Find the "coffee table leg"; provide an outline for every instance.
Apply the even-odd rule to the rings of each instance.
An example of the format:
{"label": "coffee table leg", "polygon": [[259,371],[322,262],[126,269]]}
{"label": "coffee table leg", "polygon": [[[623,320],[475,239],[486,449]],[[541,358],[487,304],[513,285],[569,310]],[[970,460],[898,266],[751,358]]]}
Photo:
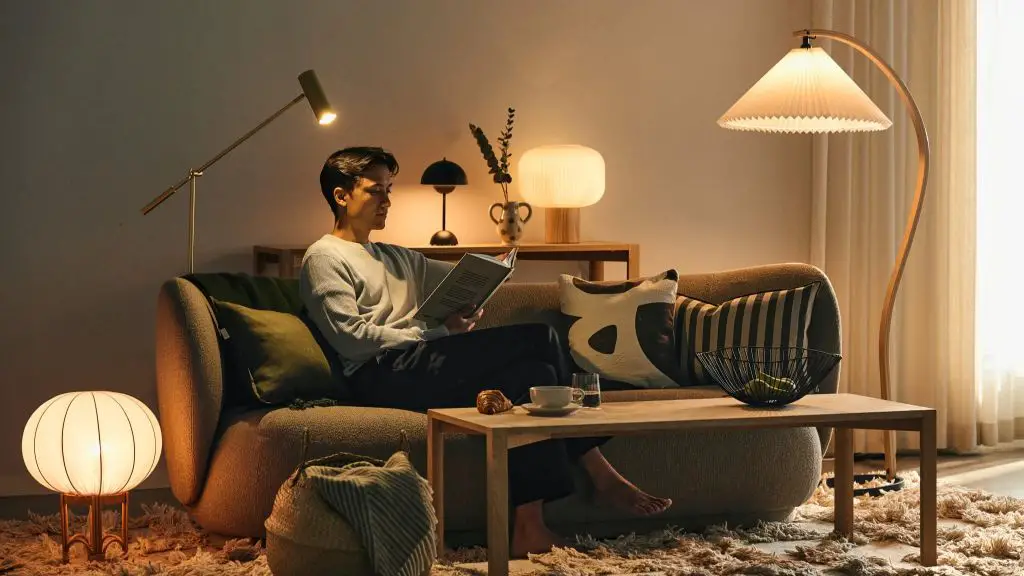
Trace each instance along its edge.
{"label": "coffee table leg", "polygon": [[433,505],[437,521],[436,530],[436,543],[438,559],[442,556],[445,550],[444,533],[444,442],[441,422],[428,415],[428,440],[427,444],[428,460],[427,466],[428,470],[428,480],[432,490],[433,498]]}
{"label": "coffee table leg", "polygon": [[488,576],[507,576],[509,568],[508,500],[508,481],[507,438],[503,432],[490,431],[487,435],[487,528],[488,554]]}
{"label": "coffee table leg", "polygon": [[936,418],[935,412],[930,412],[922,416],[920,438],[920,519],[921,565],[926,566],[937,566],[937,441]]}
{"label": "coffee table leg", "polygon": [[834,526],[837,533],[846,537],[853,536],[853,467],[854,463],[853,454],[853,430],[846,428],[835,428],[835,453],[834,468],[835,472],[834,509]]}

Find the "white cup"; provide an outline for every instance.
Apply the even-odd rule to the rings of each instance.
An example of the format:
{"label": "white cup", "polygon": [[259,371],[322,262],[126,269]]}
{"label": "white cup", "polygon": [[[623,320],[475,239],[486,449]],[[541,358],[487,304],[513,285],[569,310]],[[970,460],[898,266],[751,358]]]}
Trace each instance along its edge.
{"label": "white cup", "polygon": [[530,388],[530,394],[531,402],[544,408],[562,408],[567,406],[575,400],[578,402],[577,395],[582,397],[582,391],[568,386],[541,386]]}

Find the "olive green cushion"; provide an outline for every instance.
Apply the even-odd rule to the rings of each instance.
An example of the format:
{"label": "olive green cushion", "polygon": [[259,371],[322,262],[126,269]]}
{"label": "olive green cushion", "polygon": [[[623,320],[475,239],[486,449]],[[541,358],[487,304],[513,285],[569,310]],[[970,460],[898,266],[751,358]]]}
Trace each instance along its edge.
{"label": "olive green cushion", "polygon": [[242,305],[211,298],[221,331],[222,344],[227,354],[229,377],[229,403],[233,405],[259,403],[273,405],[291,404],[296,401],[312,401],[326,399],[341,400],[343,383],[304,319],[291,313],[250,308]]}

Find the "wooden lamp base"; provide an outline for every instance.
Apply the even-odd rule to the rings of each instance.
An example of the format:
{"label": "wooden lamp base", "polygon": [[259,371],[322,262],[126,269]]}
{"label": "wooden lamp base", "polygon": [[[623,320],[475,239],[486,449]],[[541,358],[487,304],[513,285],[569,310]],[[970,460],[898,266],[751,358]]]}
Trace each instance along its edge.
{"label": "wooden lamp base", "polygon": [[572,244],[580,242],[580,208],[545,208],[545,242],[551,244]]}
{"label": "wooden lamp base", "polygon": [[[62,561],[66,564],[69,560],[69,550],[74,544],[79,543],[86,547],[89,561],[104,560],[107,547],[114,542],[121,547],[123,555],[127,555],[128,549],[127,527],[128,523],[128,492],[123,492],[118,494],[86,496],[67,494],[61,494],[60,507],[62,539]],[[102,508],[104,506],[120,505],[121,518],[120,534],[105,534],[102,525]],[[85,505],[89,508],[85,533],[71,534],[69,506]]]}

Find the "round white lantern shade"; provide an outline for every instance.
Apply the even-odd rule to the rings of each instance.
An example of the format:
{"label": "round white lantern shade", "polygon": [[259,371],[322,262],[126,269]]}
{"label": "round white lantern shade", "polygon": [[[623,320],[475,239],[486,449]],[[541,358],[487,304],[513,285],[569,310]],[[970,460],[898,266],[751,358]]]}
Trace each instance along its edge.
{"label": "round white lantern shade", "polygon": [[605,191],[605,163],[601,154],[595,150],[581,145],[550,145],[533,148],[523,153],[518,164],[519,192],[528,203],[537,207],[554,208],[577,208],[592,205],[601,199]]}
{"label": "round white lantern shade", "polygon": [[36,481],[55,492],[83,495],[108,495],[128,491],[136,487],[152,473],[160,457],[162,440],[158,421],[146,405],[129,395],[106,391],[67,392],[52,398],[36,409],[26,424],[23,435],[22,449],[25,466]]}

